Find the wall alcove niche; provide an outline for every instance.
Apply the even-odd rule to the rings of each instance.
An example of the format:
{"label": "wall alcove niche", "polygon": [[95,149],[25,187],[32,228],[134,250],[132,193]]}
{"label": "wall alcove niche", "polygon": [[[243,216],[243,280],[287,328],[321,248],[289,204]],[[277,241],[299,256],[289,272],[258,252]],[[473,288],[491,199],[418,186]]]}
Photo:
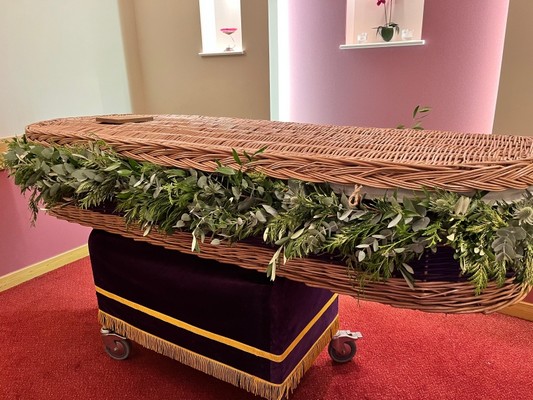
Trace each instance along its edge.
{"label": "wall alcove niche", "polygon": [[[377,0],[347,0],[346,17],[346,35],[345,44],[340,45],[340,49],[349,49],[404,46],[422,45],[426,42],[421,38],[424,8],[424,0],[386,0],[386,4],[377,5]],[[389,2],[393,2],[393,11],[389,21],[398,24],[400,33],[395,33],[391,41],[385,42],[377,33],[376,27],[384,25],[385,21],[384,7],[389,6]]]}
{"label": "wall alcove niche", "polygon": [[215,56],[238,55],[244,54],[242,43],[241,12],[241,0],[199,0],[202,43],[202,49],[201,56]]}

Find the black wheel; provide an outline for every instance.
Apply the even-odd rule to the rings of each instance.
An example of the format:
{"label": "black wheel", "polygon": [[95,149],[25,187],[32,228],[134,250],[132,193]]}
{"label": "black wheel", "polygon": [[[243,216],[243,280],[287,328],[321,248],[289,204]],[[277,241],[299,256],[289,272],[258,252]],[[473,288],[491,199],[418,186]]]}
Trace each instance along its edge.
{"label": "black wheel", "polygon": [[355,356],[356,352],[356,346],[355,341],[348,341],[344,342],[343,347],[343,352],[339,353],[333,346],[333,341],[330,341],[328,348],[328,352],[332,360],[338,363],[345,363],[351,360]]}
{"label": "black wheel", "polygon": [[113,342],[114,346],[112,348],[105,344],[105,350],[108,355],[115,360],[120,360],[118,361],[125,360],[129,355],[131,350],[131,346],[129,340],[125,339],[115,339]]}

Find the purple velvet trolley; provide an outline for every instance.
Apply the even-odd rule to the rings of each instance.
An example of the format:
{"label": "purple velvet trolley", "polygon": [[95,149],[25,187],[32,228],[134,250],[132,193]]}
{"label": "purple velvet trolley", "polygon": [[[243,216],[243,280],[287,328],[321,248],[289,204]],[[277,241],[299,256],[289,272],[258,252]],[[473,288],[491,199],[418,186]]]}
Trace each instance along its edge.
{"label": "purple velvet trolley", "polygon": [[294,390],[305,372],[328,343],[330,356],[337,362],[349,361],[355,354],[355,341],[360,334],[347,331],[338,331],[338,295],[325,289],[315,288],[283,278],[277,278],[273,283],[263,273],[196,257],[98,230],[93,230],[88,240],[99,309],[99,314],[106,351],[112,357],[119,360],[127,358],[130,353],[130,340],[267,399],[281,399]]}

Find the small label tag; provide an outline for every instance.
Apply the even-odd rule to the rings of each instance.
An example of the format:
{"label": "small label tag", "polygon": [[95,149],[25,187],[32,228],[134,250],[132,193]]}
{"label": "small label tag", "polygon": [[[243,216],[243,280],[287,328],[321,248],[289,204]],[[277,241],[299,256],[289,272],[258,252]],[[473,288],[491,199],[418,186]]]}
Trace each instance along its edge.
{"label": "small label tag", "polygon": [[96,117],[96,122],[101,123],[113,124],[136,123],[144,122],[153,121],[153,116],[147,116],[125,115],[115,115],[117,116],[112,116]]}

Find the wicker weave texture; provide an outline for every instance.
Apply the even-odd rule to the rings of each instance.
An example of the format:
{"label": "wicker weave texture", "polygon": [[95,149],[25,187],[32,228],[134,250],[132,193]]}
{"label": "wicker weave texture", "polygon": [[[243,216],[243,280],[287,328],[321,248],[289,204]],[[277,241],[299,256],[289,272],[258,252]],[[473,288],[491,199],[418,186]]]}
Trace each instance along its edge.
{"label": "wicker weave texture", "polygon": [[445,132],[333,126],[216,117],[160,115],[154,117],[153,121],[113,125],[97,123],[95,117],[64,118],[32,124],[26,128],[26,134],[30,140],[46,144],[69,145],[99,138],[105,141],[124,156],[161,165],[195,169],[211,172],[217,168],[216,160],[226,165],[237,167],[232,156],[232,148],[240,154],[245,151],[251,154],[266,146],[265,151],[250,166],[274,178],[287,179],[292,178],[312,182],[327,182],[348,185],[357,184],[377,188],[419,190],[425,188],[438,188],[458,192],[469,192],[473,190],[502,191],[509,189],[525,189],[533,185],[533,138],[525,137]]}
{"label": "wicker weave texture", "polygon": [[[491,283],[481,295],[475,295],[473,286],[467,282],[434,281],[430,282],[417,282],[414,290],[409,287],[403,278],[392,278],[382,282],[366,282],[362,288],[354,277],[350,276],[347,267],[338,264],[334,264],[311,258],[290,260],[287,264],[278,267],[277,275],[312,286],[327,289],[340,294],[345,294],[365,300],[377,302],[403,308],[415,309],[427,312],[464,313],[496,311],[523,299],[527,294],[530,288],[526,286],[515,284],[511,277],[501,287]],[[203,244],[200,252],[191,252],[191,233],[177,232],[169,236],[153,231],[147,236],[143,236],[142,230],[133,226],[126,227],[123,217],[78,208],[73,206],[62,206],[50,210],[51,214],[61,219],[106,231],[185,253],[194,254],[200,257],[264,272],[275,250],[268,247],[239,242],[230,246]]]}

